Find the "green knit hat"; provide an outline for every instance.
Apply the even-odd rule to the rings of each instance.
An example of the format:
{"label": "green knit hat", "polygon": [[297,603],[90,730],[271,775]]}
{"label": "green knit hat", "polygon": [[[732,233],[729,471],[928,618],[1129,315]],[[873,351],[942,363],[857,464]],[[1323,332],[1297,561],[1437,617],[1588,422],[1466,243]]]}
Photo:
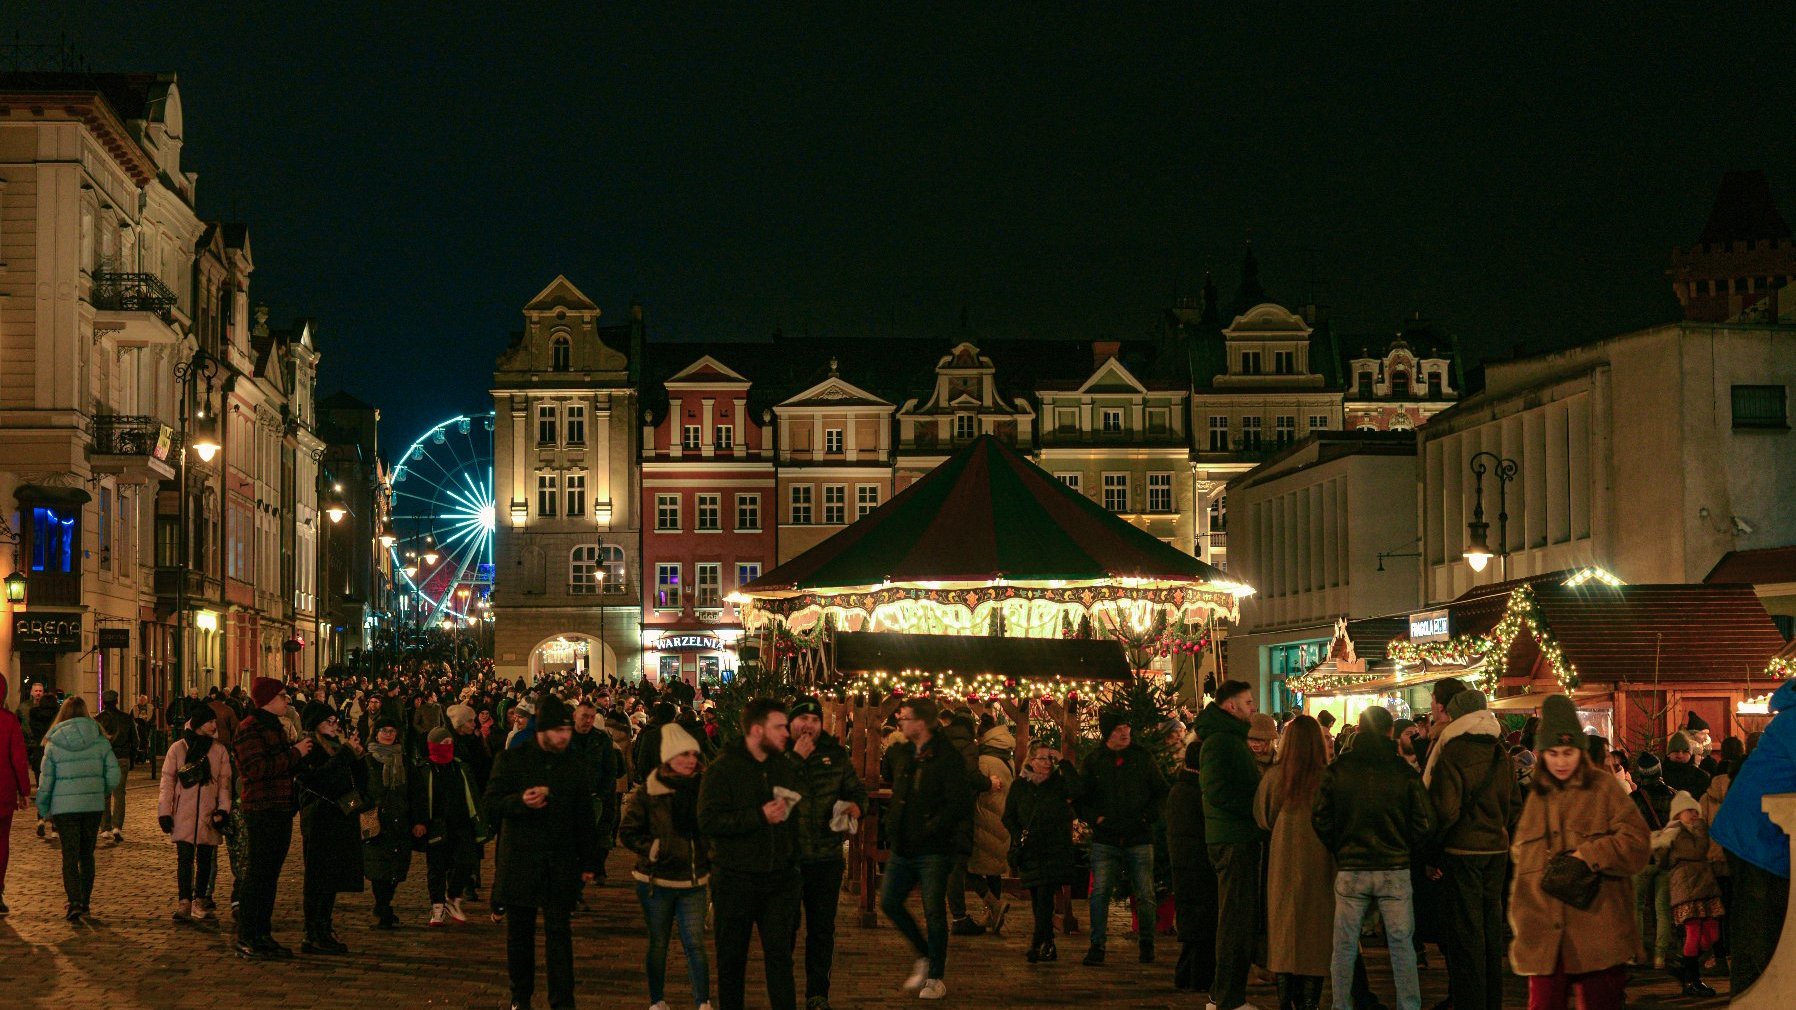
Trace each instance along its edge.
{"label": "green knit hat", "polygon": [[1543,750],[1559,746],[1586,747],[1586,737],[1578,718],[1576,709],[1570,698],[1564,695],[1551,695],[1544,700],[1535,738],[1535,750]]}

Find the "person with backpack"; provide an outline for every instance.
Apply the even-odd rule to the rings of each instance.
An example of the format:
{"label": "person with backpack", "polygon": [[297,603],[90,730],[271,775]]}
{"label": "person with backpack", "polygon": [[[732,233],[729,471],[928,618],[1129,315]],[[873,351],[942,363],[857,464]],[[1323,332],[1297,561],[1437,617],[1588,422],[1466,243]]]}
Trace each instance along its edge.
{"label": "person with backpack", "polygon": [[216,740],[217,718],[210,705],[195,703],[181,733],[164,758],[158,793],[158,825],[175,845],[177,858],[177,908],[172,917],[178,922],[213,920],[215,912],[212,889],[216,879],[217,852],[232,808],[232,765],[229,750]]}

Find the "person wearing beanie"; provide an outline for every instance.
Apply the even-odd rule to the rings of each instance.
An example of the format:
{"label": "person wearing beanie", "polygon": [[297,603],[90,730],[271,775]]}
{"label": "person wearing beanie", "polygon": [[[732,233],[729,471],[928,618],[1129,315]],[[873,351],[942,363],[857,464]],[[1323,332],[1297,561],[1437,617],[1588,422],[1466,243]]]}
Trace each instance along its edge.
{"label": "person wearing beanie", "polygon": [[1699,797],[1705,794],[1709,788],[1710,776],[1697,766],[1690,736],[1685,731],[1671,733],[1666,746],[1665,767],[1663,773],[1666,785],[1675,791],[1686,791],[1693,797]]}
{"label": "person wearing beanie", "polygon": [[316,700],[307,702],[301,713],[301,724],[315,745],[295,770],[299,795],[302,850],[305,936],[300,949],[302,953],[340,955],[349,951],[334,932],[334,912],[338,893],[361,893],[365,884],[359,810],[347,812],[342,807],[350,795],[365,800],[368,789],[368,768],[364,760],[364,749],[357,739],[344,737],[336,709]]}
{"label": "person wearing beanie", "polygon": [[459,703],[449,706],[444,713],[449,725],[457,734],[465,734],[473,732],[476,720],[476,713],[474,709],[463,703]]}
{"label": "person wearing beanie", "polygon": [[1716,991],[1701,981],[1701,963],[1720,938],[1721,917],[1727,914],[1721,888],[1710,861],[1709,822],[1703,818],[1700,801],[1686,792],[1678,791],[1671,804],[1672,823],[1654,838],[1654,847],[1663,851],[1661,858],[1668,876],[1672,920],[1682,928],[1682,950],[1680,978],[1684,983],[1683,996],[1690,997],[1716,996]]}
{"label": "person wearing beanie", "polygon": [[1254,943],[1251,931],[1239,929],[1238,923],[1257,920],[1261,904],[1259,869],[1265,836],[1255,821],[1252,807],[1261,774],[1245,739],[1257,704],[1251,684],[1232,680],[1219,684],[1210,703],[1199,713],[1194,728],[1201,742],[1200,777],[1205,809],[1205,836],[1218,884],[1218,920],[1215,977],[1211,998],[1223,1010],[1233,1010],[1243,1004]]}
{"label": "person wearing beanie", "polygon": [[1709,723],[1693,710],[1687,710],[1683,730],[1691,744],[1694,760],[1706,774],[1713,776],[1717,762],[1714,758],[1712,738]]}
{"label": "person wearing beanie", "polygon": [[1251,717],[1247,739],[1248,747],[1253,754],[1262,774],[1272,765],[1276,757],[1276,745],[1278,734],[1277,721],[1270,714],[1257,712]]}
{"label": "person wearing beanie", "polygon": [[383,713],[373,723],[373,735],[367,740],[365,758],[366,799],[378,822],[378,833],[362,839],[363,871],[370,883],[374,898],[374,928],[390,930],[399,927],[399,920],[393,908],[393,901],[398,885],[408,877],[413,853],[413,823],[410,813],[410,795],[414,773],[410,766],[397,720],[391,714]]}
{"label": "person wearing beanie", "polygon": [[[1171,784],[1163,808],[1177,934],[1181,949],[1174,971],[1174,986],[1181,991],[1207,993],[1214,978],[1217,920],[1217,881],[1207,850],[1200,770],[1201,741],[1194,741],[1184,748],[1180,767]],[[1050,918],[1049,941],[1053,935]]]}
{"label": "person wearing beanie", "polygon": [[673,927],[678,922],[693,1000],[701,1007],[709,1007],[709,968],[704,937],[710,866],[708,847],[699,827],[698,804],[703,775],[701,746],[693,736],[675,722],[668,722],[659,736],[659,762],[626,797],[618,829],[619,842],[638,856],[632,872],[648,932],[645,964],[648,993],[652,1007],[665,1007],[666,960]]}
{"label": "person wearing beanie", "polygon": [[215,741],[217,719],[209,705],[195,702],[180,737],[171,744],[164,759],[158,793],[158,825],[176,846],[177,905],[175,921],[212,920],[216,909],[212,899],[218,845],[231,808],[231,764],[228,750]]}
{"label": "person wearing beanie", "polygon": [[232,757],[237,773],[238,803],[247,850],[236,921],[235,952],[245,959],[290,958],[293,952],[273,939],[271,922],[280,873],[291,844],[296,773],[316,744],[310,736],[291,742],[283,718],[289,714],[292,705],[280,681],[260,676],[251,683],[250,698],[255,707],[240,722],[232,740]]}
{"label": "person wearing beanie", "polygon": [[480,846],[487,840],[471,773],[457,756],[456,735],[448,726],[439,725],[426,732],[426,762],[415,767],[408,803],[411,833],[425,854],[431,914],[428,925],[441,928],[449,923],[464,924],[469,920],[461,904],[479,860]]}
{"label": "person wearing beanie", "polygon": [[1033,925],[1026,961],[1033,963],[1057,961],[1058,955],[1054,940],[1054,901],[1060,887],[1071,882],[1075,874],[1072,806],[1074,765],[1060,757],[1058,749],[1036,742],[1004,799],[1003,826],[1014,843],[1013,860],[1019,882],[1030,894]]}
{"label": "person wearing beanie", "polygon": [[[1090,857],[1093,883],[1089,901],[1089,946],[1083,964],[1095,966],[1104,962],[1108,914],[1115,888],[1127,877],[1136,920],[1146,925],[1156,921],[1153,857],[1153,830],[1169,787],[1149,750],[1133,741],[1133,730],[1120,709],[1105,709],[1098,714],[1102,745],[1093,750],[1079,769],[1077,808],[1081,818],[1092,826]],[[1154,928],[1139,929],[1139,960],[1150,963],[1154,958]]]}

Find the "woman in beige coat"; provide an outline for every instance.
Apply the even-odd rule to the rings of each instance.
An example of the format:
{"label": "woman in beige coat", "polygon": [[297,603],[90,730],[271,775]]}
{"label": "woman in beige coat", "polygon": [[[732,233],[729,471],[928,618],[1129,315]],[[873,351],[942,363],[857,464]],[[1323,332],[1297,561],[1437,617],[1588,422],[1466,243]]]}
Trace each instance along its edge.
{"label": "woman in beige coat", "polygon": [[1009,791],[1015,777],[1012,763],[1015,747],[1015,738],[1009,726],[988,714],[982,717],[982,731],[979,738],[978,771],[997,786],[976,796],[974,815],[974,849],[968,861],[967,876],[969,885],[986,905],[985,931],[999,935],[1008,912],[1008,903],[1003,899],[1002,880],[1008,869],[1011,839],[1002,819]]}
{"label": "woman in beige coat", "polygon": [[[1650,855],[1650,835],[1638,809],[1615,778],[1590,762],[1584,733],[1569,698],[1560,694],[1546,699],[1535,741],[1536,768],[1512,846],[1514,871],[1509,920],[1515,937],[1509,950],[1513,971],[1529,978],[1529,1010],[1566,1010],[1572,989],[1577,988],[1582,1010],[1623,1010],[1628,960],[1644,957],[1633,909],[1632,876],[1644,868]],[[1540,881],[1549,862],[1560,853],[1569,853],[1601,876],[1596,898],[1587,909],[1579,909],[1544,892]]]}
{"label": "woman in beige coat", "polygon": [[1335,902],[1333,887],[1336,870],[1332,856],[1315,832],[1311,814],[1313,797],[1327,765],[1327,745],[1320,724],[1308,715],[1296,717],[1286,729],[1277,762],[1261,779],[1254,801],[1254,815],[1260,827],[1270,833],[1268,880],[1275,883],[1268,890],[1266,968],[1277,975],[1280,1008],[1314,1010],[1319,1005],[1324,977],[1330,975],[1332,932],[1317,925],[1333,921]]}

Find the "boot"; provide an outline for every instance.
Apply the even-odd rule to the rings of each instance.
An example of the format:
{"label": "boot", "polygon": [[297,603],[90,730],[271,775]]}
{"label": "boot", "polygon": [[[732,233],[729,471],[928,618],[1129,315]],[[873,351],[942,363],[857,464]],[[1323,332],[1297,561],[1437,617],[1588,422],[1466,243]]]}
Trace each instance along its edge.
{"label": "boot", "polygon": [[1057,948],[1053,940],[1049,939],[1041,945],[1039,956],[1039,961],[1044,962],[1052,962],[1057,961]]}
{"label": "boot", "polygon": [[1323,976],[1304,976],[1301,981],[1301,994],[1298,1000],[1298,1010],[1319,1010],[1322,1000],[1323,988],[1325,980]]}
{"label": "boot", "polygon": [[1139,942],[1139,952],[1138,959],[1140,963],[1153,963],[1155,959],[1155,943],[1152,933],[1143,932]]}
{"label": "boot", "polygon": [[1700,956],[1686,954],[1682,959],[1684,985],[1681,994],[1687,997],[1707,997],[1717,995],[1717,991],[1701,982]]}
{"label": "boot", "polygon": [[1040,960],[1041,944],[1034,941],[1026,951],[1025,958],[1028,963],[1036,963]]}
{"label": "boot", "polygon": [[986,931],[985,927],[976,922],[969,916],[965,916],[954,919],[951,928],[951,935],[958,936],[982,936]]}
{"label": "boot", "polygon": [[1278,1010],[1296,1010],[1296,1003],[1293,993],[1294,986],[1292,976],[1287,973],[1279,972],[1276,977],[1276,989]]}
{"label": "boot", "polygon": [[191,900],[179,900],[172,917],[178,922],[186,922],[191,920],[192,916],[192,908],[193,904]]}
{"label": "boot", "polygon": [[986,931],[995,937],[1002,936],[1002,928],[1007,917],[1010,906],[1000,895],[994,895],[986,901],[987,913],[986,920],[984,924]]}

